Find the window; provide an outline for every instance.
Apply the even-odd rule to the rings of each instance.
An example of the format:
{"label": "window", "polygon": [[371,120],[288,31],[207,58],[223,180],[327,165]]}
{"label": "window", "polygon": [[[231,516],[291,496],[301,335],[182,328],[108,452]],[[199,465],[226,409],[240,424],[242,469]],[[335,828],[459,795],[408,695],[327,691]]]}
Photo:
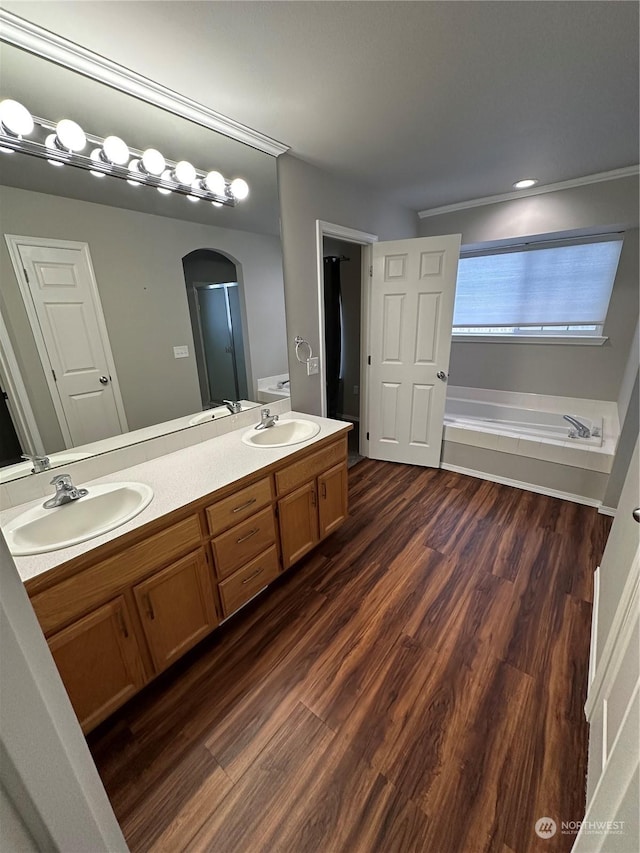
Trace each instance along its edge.
{"label": "window", "polygon": [[602,342],[602,332],[622,246],[622,235],[616,235],[538,243],[463,253],[459,262],[453,325],[454,338],[499,340],[505,338],[578,340],[585,342]]}

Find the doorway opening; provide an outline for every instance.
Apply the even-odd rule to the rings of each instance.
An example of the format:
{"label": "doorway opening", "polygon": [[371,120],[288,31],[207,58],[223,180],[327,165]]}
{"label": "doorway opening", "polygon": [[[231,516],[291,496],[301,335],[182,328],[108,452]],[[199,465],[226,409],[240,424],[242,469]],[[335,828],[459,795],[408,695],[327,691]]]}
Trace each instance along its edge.
{"label": "doorway opening", "polygon": [[214,407],[226,401],[239,401],[248,397],[247,369],[244,344],[242,295],[236,262],[216,250],[200,249],[192,252],[182,259],[193,335],[196,362],[203,409]]}
{"label": "doorway opening", "polygon": [[361,272],[361,246],[329,237],[323,237],[323,244],[325,378],[327,417],[352,423],[353,429],[348,436],[349,466],[361,460],[359,435],[360,427],[360,389],[361,311],[362,295]]}
{"label": "doorway opening", "polygon": [[349,434],[349,466],[368,456],[368,389],[367,374],[369,299],[371,262],[371,245],[377,241],[376,235],[317,220],[318,293],[321,396],[321,414],[326,417],[352,422],[354,428]]}

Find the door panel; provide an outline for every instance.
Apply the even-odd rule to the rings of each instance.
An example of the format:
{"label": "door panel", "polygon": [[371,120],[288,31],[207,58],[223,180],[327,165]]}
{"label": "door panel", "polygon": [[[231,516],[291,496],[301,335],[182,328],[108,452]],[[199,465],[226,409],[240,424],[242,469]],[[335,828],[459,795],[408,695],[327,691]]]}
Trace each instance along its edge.
{"label": "door panel", "polygon": [[93,728],[139,690],[147,680],[139,650],[131,625],[131,618],[124,598],[120,596],[50,637],[48,642],[55,661],[82,727],[85,732]]}
{"label": "door panel", "polygon": [[17,249],[28,287],[28,294],[24,293],[28,313],[37,339],[41,339],[43,368],[49,382],[53,378],[52,395],[63,433],[70,447],[103,439],[126,431],[127,427],[112,362],[98,295],[94,287],[88,247],[81,244],[49,245],[43,240],[38,244],[17,242]]}
{"label": "door panel", "polygon": [[190,648],[215,628],[218,623],[214,602],[210,572],[202,551],[197,551],[172,564],[134,587],[134,593],[156,670],[161,671],[184,654]]}
{"label": "door panel", "polygon": [[445,378],[448,370],[455,288],[460,241],[460,235],[443,236],[374,244],[370,332],[371,367],[369,381],[370,456],[378,459],[439,467],[447,382],[437,376],[441,371]]}
{"label": "door panel", "polygon": [[304,485],[278,501],[278,510],[281,539],[283,569],[288,568],[316,545],[319,540],[316,483],[315,480]]}

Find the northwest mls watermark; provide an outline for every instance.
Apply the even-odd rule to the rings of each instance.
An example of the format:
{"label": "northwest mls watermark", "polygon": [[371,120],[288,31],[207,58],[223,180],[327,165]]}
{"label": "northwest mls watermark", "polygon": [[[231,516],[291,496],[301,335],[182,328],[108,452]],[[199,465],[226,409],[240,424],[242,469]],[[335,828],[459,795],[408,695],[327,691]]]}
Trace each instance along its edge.
{"label": "northwest mls watermark", "polygon": [[540,838],[547,839],[553,838],[558,832],[565,835],[577,835],[581,830],[583,835],[625,835],[625,821],[572,820],[568,821],[561,821],[559,825],[552,817],[544,816],[535,821],[535,832]]}

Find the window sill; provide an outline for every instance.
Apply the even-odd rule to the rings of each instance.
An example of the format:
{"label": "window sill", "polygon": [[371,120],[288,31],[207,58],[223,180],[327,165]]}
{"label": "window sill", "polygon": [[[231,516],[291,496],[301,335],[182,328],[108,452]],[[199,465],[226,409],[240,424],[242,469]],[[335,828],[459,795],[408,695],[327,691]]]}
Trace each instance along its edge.
{"label": "window sill", "polygon": [[570,336],[500,335],[460,335],[452,334],[452,342],[471,342],[492,343],[561,345],[588,346],[601,346],[607,341],[608,337],[598,336]]}

